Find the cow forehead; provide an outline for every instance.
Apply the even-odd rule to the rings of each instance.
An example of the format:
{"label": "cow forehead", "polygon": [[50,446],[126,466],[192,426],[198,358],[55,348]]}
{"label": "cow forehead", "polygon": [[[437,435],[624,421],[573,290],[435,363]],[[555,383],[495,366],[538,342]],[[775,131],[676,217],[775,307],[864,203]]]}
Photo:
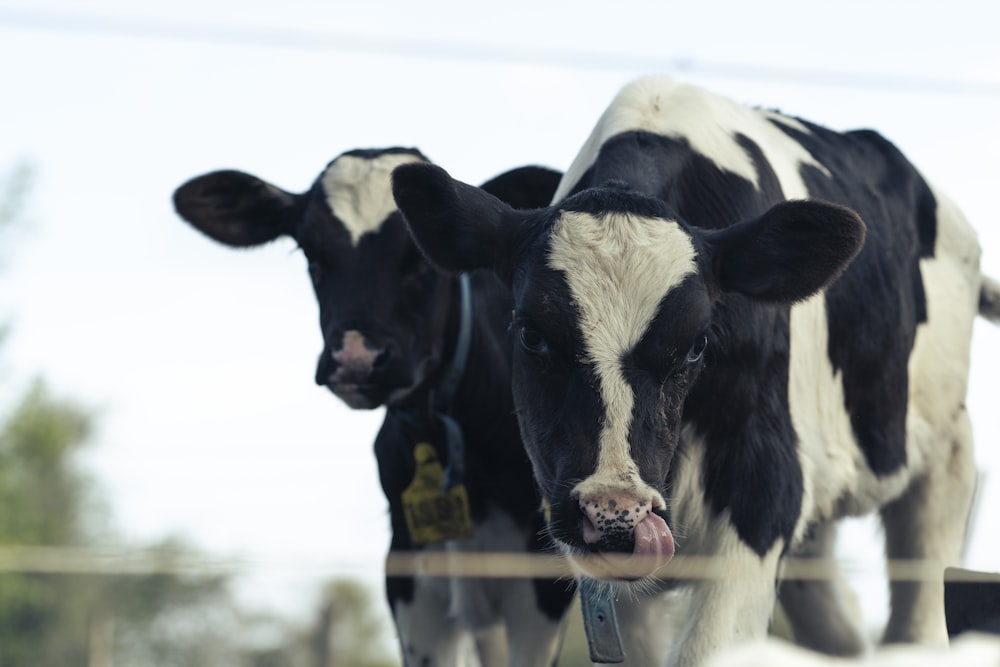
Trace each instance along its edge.
{"label": "cow forehead", "polygon": [[629,434],[635,400],[634,391],[624,376],[622,360],[641,338],[653,319],[663,298],[689,275],[696,272],[695,249],[690,236],[677,222],[623,213],[592,214],[566,211],[554,224],[549,247],[548,265],[563,273],[580,318],[578,325],[585,350],[582,356],[592,364],[597,376],[604,413],[599,438],[596,470],[574,490],[582,494],[588,489],[612,488],[626,480],[635,488],[645,488],[629,447]]}
{"label": "cow forehead", "polygon": [[373,157],[342,155],[330,164],[320,178],[327,204],[335,217],[340,220],[350,235],[352,244],[356,247],[361,237],[366,233],[377,231],[389,215],[397,208],[391,192],[391,171],[401,164],[422,161],[420,157],[411,153],[386,153]]}
{"label": "cow forehead", "polygon": [[689,275],[697,271],[695,247],[688,232],[676,221],[618,212],[595,214],[564,210],[553,226],[549,244],[548,266],[563,273],[581,318],[580,326],[590,359],[595,363],[617,363],[640,339],[654,317],[663,298]]}

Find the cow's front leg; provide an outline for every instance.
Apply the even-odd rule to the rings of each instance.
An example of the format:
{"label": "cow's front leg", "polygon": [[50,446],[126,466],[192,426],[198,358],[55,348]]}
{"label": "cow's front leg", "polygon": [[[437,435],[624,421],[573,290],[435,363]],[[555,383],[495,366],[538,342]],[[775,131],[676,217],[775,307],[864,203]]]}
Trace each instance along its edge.
{"label": "cow's front leg", "polygon": [[565,631],[564,616],[573,598],[574,590],[572,583],[565,581],[538,581],[526,578],[505,582],[501,600],[503,615],[506,622],[509,651],[507,663],[510,667],[550,667],[556,664]]}
{"label": "cow's front leg", "polygon": [[781,540],[776,541],[770,550],[762,556],[744,544],[731,529],[726,529],[719,548],[710,554],[716,557],[700,578],[690,581],[690,602],[676,643],[672,650],[667,664],[673,667],[693,667],[704,664],[708,658],[726,648],[750,641],[760,641],[766,637],[776,597],[775,584],[780,557],[785,543]]}
{"label": "cow's front leg", "polygon": [[833,523],[822,523],[815,526],[808,537],[790,555],[799,558],[822,559],[831,561],[828,579],[801,580],[786,580],[781,583],[779,598],[788,618],[796,642],[804,647],[831,655],[852,656],[864,654],[867,647],[859,604],[840,567],[833,561],[838,526]]}
{"label": "cow's front leg", "polygon": [[455,618],[451,611],[450,589],[448,579],[440,577],[413,577],[412,596],[408,599],[398,598],[391,600],[393,615],[400,642],[404,666],[409,667],[472,667],[480,664],[473,634]]}

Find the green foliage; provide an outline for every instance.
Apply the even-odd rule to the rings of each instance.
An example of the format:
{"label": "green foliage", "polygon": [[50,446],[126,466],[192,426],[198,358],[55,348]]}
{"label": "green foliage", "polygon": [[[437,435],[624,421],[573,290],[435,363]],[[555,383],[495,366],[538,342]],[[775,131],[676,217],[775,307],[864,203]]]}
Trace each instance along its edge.
{"label": "green foliage", "polygon": [[[184,544],[169,540],[136,549],[157,574],[81,573],[74,555],[98,546],[91,527],[102,524],[95,484],[76,465],[76,455],[95,434],[94,416],[73,401],[57,398],[42,380],[36,380],[19,396],[4,385],[4,396],[16,396],[12,406],[0,405],[0,667],[103,667],[111,664],[138,667],[388,667],[397,661],[380,653],[392,644],[383,640],[385,615],[375,612],[370,594],[357,583],[332,583],[315,627],[297,627],[273,616],[246,612],[230,596],[230,577],[213,574],[188,575],[180,565],[193,554]],[[0,237],[6,237],[18,220],[32,174],[28,167],[19,167],[0,186]],[[40,548],[64,557],[44,564],[10,565],[3,553],[41,553]],[[0,346],[6,329],[4,313],[0,312]],[[0,383],[9,384],[9,379],[0,372]]]}
{"label": "green foliage", "polygon": [[[112,664],[143,665],[233,665],[239,649],[226,635],[238,628],[226,578],[217,576],[183,577],[171,574],[139,575],[77,574],[70,556],[62,572],[59,563],[28,572],[0,567],[0,666],[5,667],[65,666]],[[0,408],[0,549],[83,547],[91,545],[95,496],[92,482],[76,467],[75,456],[93,435],[93,416],[72,401],[56,398],[42,380],[35,380],[9,409]],[[5,237],[18,219],[32,174],[28,167],[19,167],[0,186],[0,231]],[[162,566],[188,553],[182,545],[166,542],[153,552]]]}
{"label": "green foliage", "polygon": [[[36,382],[0,427],[0,545],[68,545],[77,543],[79,523],[75,508],[80,505],[84,484],[67,462],[67,455],[86,440],[89,430],[88,416],[75,407],[52,399],[42,383]],[[75,577],[56,578],[51,575],[0,573],[0,661],[3,665],[52,664],[32,661],[41,652],[64,649],[64,642],[86,647],[84,630],[81,626],[79,600],[94,597],[94,586]],[[57,637],[49,636],[49,630],[56,628],[69,629]],[[69,660],[80,656],[63,654]]]}
{"label": "green foliage", "polygon": [[78,474],[68,463],[68,456],[88,439],[91,426],[89,417],[79,408],[51,397],[43,382],[37,380],[0,428],[0,541],[10,544],[33,545],[69,545],[78,543],[80,522],[76,508],[84,504],[85,484]]}
{"label": "green foliage", "polygon": [[375,611],[370,591],[357,581],[340,579],[328,583],[325,593],[323,606],[312,634],[312,641],[317,646],[321,665],[334,665],[345,667],[389,667],[395,664],[395,658],[386,655],[386,642],[383,637],[386,630],[384,616]]}

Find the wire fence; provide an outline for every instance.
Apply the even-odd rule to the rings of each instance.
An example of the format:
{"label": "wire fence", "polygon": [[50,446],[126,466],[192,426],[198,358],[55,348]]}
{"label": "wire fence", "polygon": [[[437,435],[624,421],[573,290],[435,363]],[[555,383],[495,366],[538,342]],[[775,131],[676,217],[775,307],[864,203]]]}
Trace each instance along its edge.
{"label": "wire fence", "polygon": [[[221,557],[160,550],[45,547],[35,546],[0,546],[0,573],[77,574],[135,576],[158,575],[216,576],[262,569],[335,574],[347,571],[372,568],[372,561],[327,561],[299,558],[275,559]],[[427,550],[410,552],[391,552],[385,559],[385,573],[391,576],[571,579],[575,573],[566,559],[557,555],[499,552],[460,552]],[[837,559],[787,558],[782,561],[780,578],[784,580],[824,580],[843,575],[885,577],[893,581],[941,581],[944,567],[940,562],[931,560],[887,560],[884,564]],[[641,556],[604,554],[574,557],[578,564],[592,558],[605,570],[611,568],[623,578],[637,578],[653,572],[652,578],[667,580],[733,579],[748,576],[738,560],[709,556],[676,556],[660,567]],[[944,577],[950,582],[1000,583],[1000,575],[950,568]]]}

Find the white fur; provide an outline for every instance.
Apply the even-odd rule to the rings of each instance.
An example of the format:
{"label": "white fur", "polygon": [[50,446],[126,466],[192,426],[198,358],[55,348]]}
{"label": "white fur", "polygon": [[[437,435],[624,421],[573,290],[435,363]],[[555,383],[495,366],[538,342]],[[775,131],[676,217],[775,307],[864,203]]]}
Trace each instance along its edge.
{"label": "white fur", "polygon": [[973,634],[960,637],[947,649],[916,646],[896,646],[883,649],[863,659],[849,661],[811,653],[779,640],[772,639],[759,645],[748,647],[740,647],[721,653],[709,662],[709,667],[938,667],[944,665],[953,665],[965,667],[995,667],[1000,664],[1000,637]]}
{"label": "white fur", "polygon": [[616,213],[600,216],[565,211],[553,227],[548,263],[551,267],[564,273],[573,300],[580,312],[579,328],[582,333],[586,359],[596,367],[604,409],[604,422],[600,432],[597,468],[592,475],[576,486],[575,493],[580,498],[625,494],[654,507],[664,507],[662,496],[642,481],[631,455],[628,441],[634,398],[632,390],[622,374],[621,359],[638,341],[649,326],[663,297],[688,275],[695,272],[695,252],[689,236],[674,222]]}
{"label": "white fur", "polygon": [[414,579],[414,597],[410,603],[397,601],[395,611],[395,624],[398,632],[404,665],[415,667],[421,665],[453,665],[457,667],[478,667],[480,663],[476,650],[473,634],[451,614],[448,580],[434,577],[419,577]]}
{"label": "white fur", "polygon": [[391,171],[401,164],[422,161],[420,157],[410,153],[386,153],[371,159],[345,155],[338,157],[327,169],[320,178],[330,210],[344,225],[350,235],[352,243],[355,247],[364,234],[377,231],[388,216],[397,208],[391,190]]}
{"label": "white fur", "polygon": [[[844,388],[827,355],[828,321],[822,293],[791,309],[789,402],[805,484],[801,511],[789,549],[794,554],[819,557],[831,554],[833,520],[882,508],[889,558],[927,558],[940,567],[958,562],[974,477],[970,424],[964,407],[972,323],[976,315],[980,285],[978,244],[971,229],[950,201],[936,193],[939,202],[937,244],[934,257],[920,262],[930,321],[919,327],[909,363],[906,469],[881,478],[872,474],[854,436],[844,404]],[[587,359],[597,365],[608,420],[601,433],[598,473],[577,487],[587,491],[621,487],[621,478],[644,488],[629,454],[627,439],[633,396],[618,367],[620,356],[643,335],[660,299],[693,268],[693,252],[680,228],[658,221],[655,228],[669,243],[646,236],[655,227],[620,216],[599,220],[578,214],[572,224],[556,224],[550,266],[564,271],[580,313]],[[701,478],[703,444],[689,428],[684,430],[675,462],[677,469],[669,498],[678,553],[715,555],[725,559],[725,579],[690,582],[691,602],[668,665],[699,664],[721,647],[764,637],[774,598],[774,583],[779,574],[780,540],[761,559],[738,538],[725,513],[715,516],[705,504]],[[753,110],[669,79],[647,78],[627,85],[608,109],[562,181],[553,201],[562,199],[594,161],[603,142],[624,131],[641,130],[682,138],[720,167],[757,183],[759,178],[749,158],[736,142],[737,133],[752,137],[776,173],[786,198],[804,198],[809,193],[799,173],[805,164],[827,172],[800,145],[774,126],[775,121],[807,132],[805,125],[772,112]],[[896,582],[892,584],[892,609],[886,641],[945,642],[941,582]],[[842,639],[820,647],[834,652],[859,653],[859,635],[850,595],[839,572],[833,579],[788,593],[795,614],[823,614]],[[805,618],[792,620],[799,632],[822,644],[815,628]]]}
{"label": "white fur", "polygon": [[690,591],[681,587],[669,590],[641,593],[630,591],[630,595],[621,595],[616,598],[616,608],[625,659],[622,664],[628,667],[643,667],[664,665],[672,647],[676,644],[681,624],[685,616],[684,611],[690,603]]}
{"label": "white fur", "polygon": [[[412,605],[397,604],[396,622],[405,657],[417,666],[421,657],[431,657],[431,665],[449,665],[482,664],[486,667],[549,667],[560,650],[564,629],[561,623],[549,619],[536,606],[532,580],[525,578],[512,579],[456,577],[417,577],[416,594]],[[474,536],[470,539],[448,541],[442,548],[458,557],[465,553],[523,552],[526,536],[505,513],[493,510],[484,522],[477,524]],[[506,650],[498,640],[506,635]],[[476,642],[481,654],[476,658]]]}
{"label": "white fur", "polygon": [[705,578],[683,583],[689,588],[690,603],[687,609],[680,609],[682,624],[667,665],[699,665],[719,647],[762,640],[766,635],[775,599],[775,583],[784,542],[777,540],[764,556],[760,557],[741,540],[730,522],[728,510],[717,515],[707,506],[702,481],[704,443],[690,427],[682,431],[681,446],[674,458],[676,468],[674,486],[670,495],[678,552],[688,556],[712,556],[718,559]]}
{"label": "white fur", "polygon": [[835,372],[827,354],[829,333],[825,304],[822,292],[792,308],[790,327],[791,342],[788,399],[792,419],[799,441],[798,453],[803,475],[804,490],[801,515],[796,526],[795,538],[800,540],[807,526],[818,521],[828,521],[846,515],[861,515],[869,513],[900,494],[909,482],[909,474],[906,469],[881,478],[873,474],[856,440],[846,409],[841,371]]}
{"label": "white fur", "polygon": [[[977,312],[980,278],[978,245],[974,233],[957,208],[942,193],[934,192],[938,202],[935,256],[920,263],[927,300],[928,323],[919,328],[909,364],[910,390],[907,424],[907,451],[913,484],[883,515],[888,555],[892,558],[914,557],[928,560],[939,568],[959,564],[975,480],[971,426],[965,407],[972,325]],[[942,583],[928,582],[895,582],[891,585],[892,609],[885,635],[887,641],[932,641],[945,644]]]}
{"label": "white fur", "polygon": [[802,131],[807,131],[801,123],[776,113],[752,109],[706,91],[665,77],[648,77],[635,80],[622,89],[599,120],[592,133],[563,177],[552,201],[557,203],[566,196],[596,159],[600,148],[608,139],[627,131],[645,131],[667,137],[685,139],[693,149],[716,163],[720,169],[734,173],[758,185],[759,177],[751,159],[737,142],[738,133],[753,138],[776,173],[786,199],[806,197],[806,190],[797,167],[807,164],[828,173],[801,145],[769,121],[776,120]]}

